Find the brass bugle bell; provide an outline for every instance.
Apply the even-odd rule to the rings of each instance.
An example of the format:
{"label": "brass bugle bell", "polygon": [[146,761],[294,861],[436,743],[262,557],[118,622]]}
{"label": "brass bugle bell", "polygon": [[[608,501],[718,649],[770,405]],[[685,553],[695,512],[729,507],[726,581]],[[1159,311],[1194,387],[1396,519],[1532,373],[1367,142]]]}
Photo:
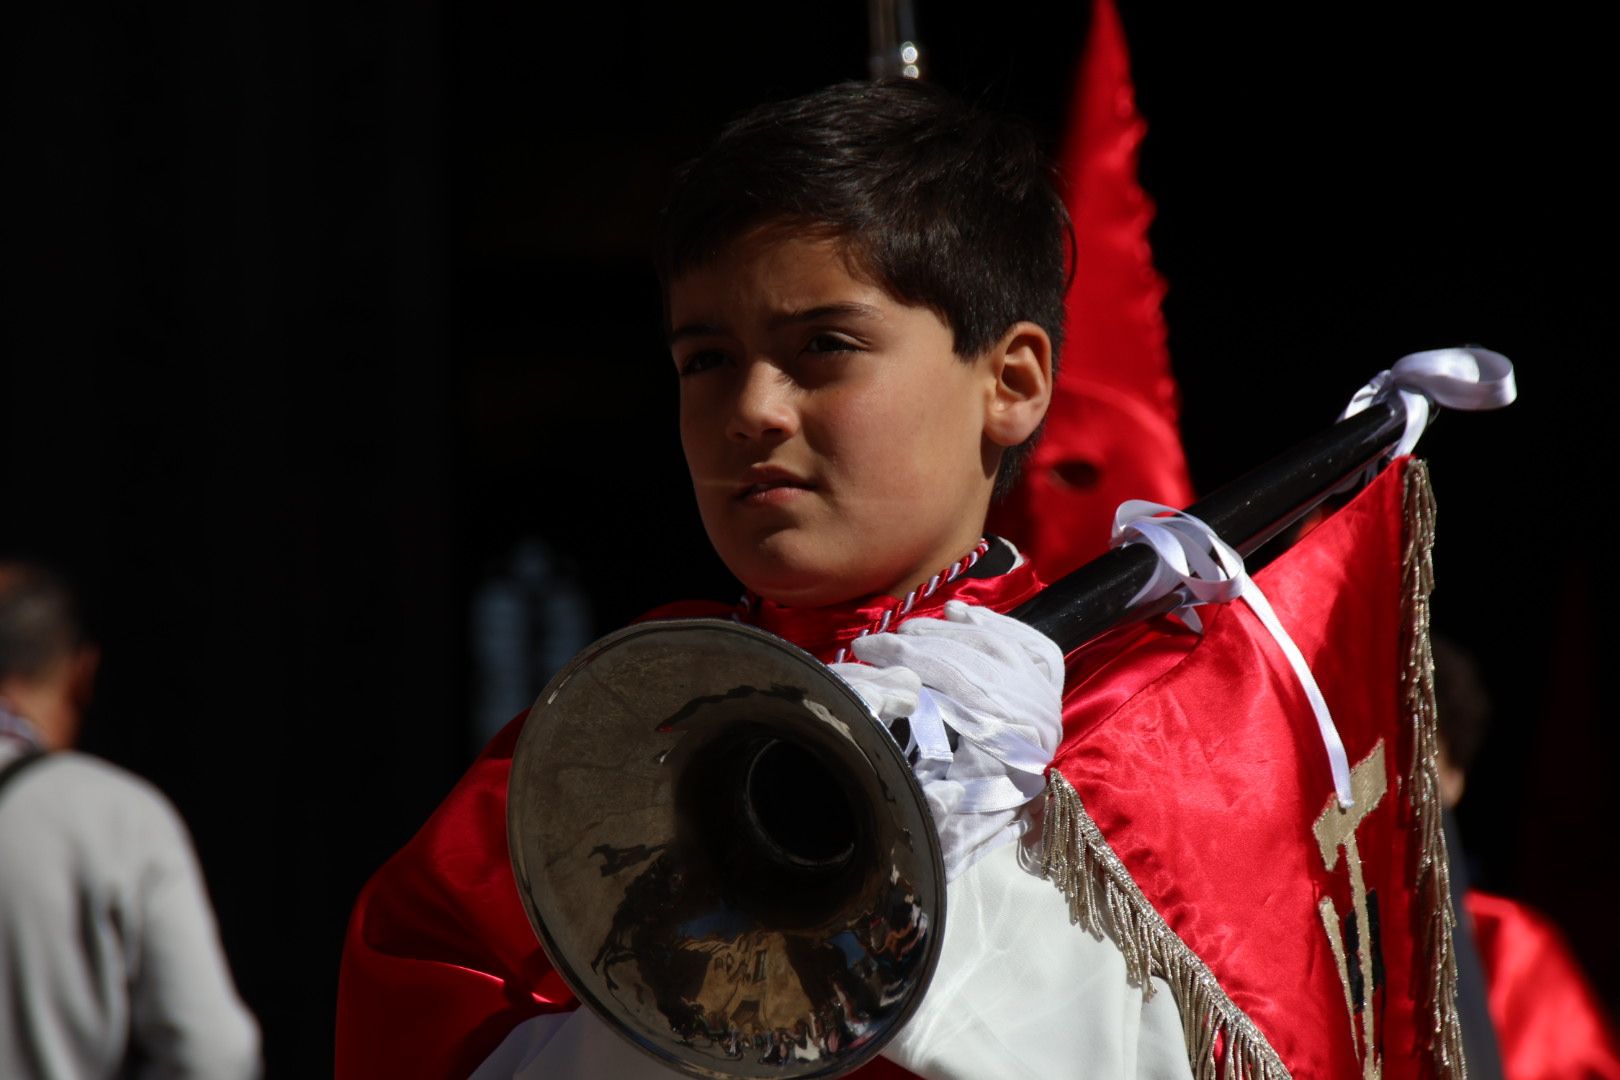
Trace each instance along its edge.
{"label": "brass bugle bell", "polygon": [[556,969],[583,1003],[621,1035],[674,1070],[709,1077],[833,1077],[857,1068],[877,1053],[917,1007],[938,958],[945,916],[945,878],[939,843],[921,790],[896,742],[845,683],[807,653],[764,631],[716,619],[688,619],[634,625],[592,645],[555,677],[532,708],[514,752],[508,792],[508,833],[514,872],[530,921]]}

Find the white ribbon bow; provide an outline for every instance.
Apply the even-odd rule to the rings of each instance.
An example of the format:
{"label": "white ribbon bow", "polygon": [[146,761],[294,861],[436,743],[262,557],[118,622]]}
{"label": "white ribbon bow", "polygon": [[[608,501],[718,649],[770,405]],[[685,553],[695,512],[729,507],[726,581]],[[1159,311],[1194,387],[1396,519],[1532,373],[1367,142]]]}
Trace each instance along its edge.
{"label": "white ribbon bow", "polygon": [[1339,419],[1357,415],[1373,403],[1398,395],[1405,407],[1406,423],[1404,434],[1389,456],[1397,457],[1411,452],[1428,424],[1434,404],[1463,411],[1486,411],[1500,408],[1514,401],[1517,395],[1513,364],[1503,355],[1483,348],[1470,346],[1423,351],[1405,356],[1389,369],[1379,373],[1354,395]]}
{"label": "white ribbon bow", "polygon": [[1132,605],[1180,592],[1187,599],[1174,612],[1194,631],[1202,633],[1202,625],[1193,607],[1243,598],[1280,648],[1309,700],[1328,759],[1337,799],[1345,809],[1353,805],[1347,754],[1323,695],[1300,650],[1285,629],[1265,596],[1247,573],[1242,557],[1202,520],[1168,506],[1141,500],[1128,500],[1116,509],[1111,545],[1148,544],[1160,558],[1153,577],[1132,601]]}

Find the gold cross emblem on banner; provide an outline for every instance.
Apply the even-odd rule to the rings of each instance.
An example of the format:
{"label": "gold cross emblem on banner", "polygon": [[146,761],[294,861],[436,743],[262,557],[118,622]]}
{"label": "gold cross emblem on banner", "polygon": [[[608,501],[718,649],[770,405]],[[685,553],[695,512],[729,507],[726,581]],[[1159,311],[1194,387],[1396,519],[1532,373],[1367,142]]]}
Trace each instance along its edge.
{"label": "gold cross emblem on banner", "polygon": [[[1355,830],[1377,806],[1388,789],[1383,740],[1379,740],[1370,754],[1350,771],[1353,806],[1344,809],[1333,796],[1313,827],[1326,870],[1336,871],[1341,851],[1351,883],[1352,910],[1343,921],[1331,898],[1321,897],[1317,908],[1335,957],[1349,1015],[1351,1040],[1362,1066],[1363,1080],[1380,1080],[1381,1060],[1376,1039],[1373,994],[1383,978],[1376,897],[1366,887]],[[1361,1017],[1358,1037],[1357,1014]]]}

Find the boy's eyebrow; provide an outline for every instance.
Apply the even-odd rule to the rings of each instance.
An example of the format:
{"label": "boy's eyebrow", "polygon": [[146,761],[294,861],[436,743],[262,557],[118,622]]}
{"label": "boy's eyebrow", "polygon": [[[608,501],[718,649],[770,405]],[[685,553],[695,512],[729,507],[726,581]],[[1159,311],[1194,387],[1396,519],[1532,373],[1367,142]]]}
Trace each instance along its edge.
{"label": "boy's eyebrow", "polygon": [[[779,313],[768,321],[768,329],[775,330],[790,325],[811,322],[834,317],[851,317],[867,319],[881,319],[881,313],[877,307],[853,301],[817,305],[812,307]],[[684,338],[723,335],[729,332],[724,326],[705,322],[686,323],[672,330],[667,339],[671,346]]]}
{"label": "boy's eyebrow", "polygon": [[786,312],[775,316],[770,320],[769,325],[772,330],[793,324],[818,321],[825,318],[842,316],[873,319],[882,317],[880,311],[873,306],[853,301],[847,301],[819,305],[809,308]]}
{"label": "boy's eyebrow", "polygon": [[667,337],[668,344],[672,345],[682,339],[692,337],[718,336],[727,333],[725,328],[716,324],[697,322],[685,324],[670,331]]}

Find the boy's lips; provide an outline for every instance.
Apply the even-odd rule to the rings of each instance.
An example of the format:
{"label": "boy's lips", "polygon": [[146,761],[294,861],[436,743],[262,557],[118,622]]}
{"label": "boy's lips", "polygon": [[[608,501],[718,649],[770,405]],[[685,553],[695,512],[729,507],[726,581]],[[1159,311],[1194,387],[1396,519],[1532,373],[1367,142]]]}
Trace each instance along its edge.
{"label": "boy's lips", "polygon": [[773,466],[756,466],[748,471],[742,484],[737,487],[734,497],[738,501],[754,503],[773,503],[792,498],[796,493],[813,489],[814,485],[809,481],[787,470]]}

